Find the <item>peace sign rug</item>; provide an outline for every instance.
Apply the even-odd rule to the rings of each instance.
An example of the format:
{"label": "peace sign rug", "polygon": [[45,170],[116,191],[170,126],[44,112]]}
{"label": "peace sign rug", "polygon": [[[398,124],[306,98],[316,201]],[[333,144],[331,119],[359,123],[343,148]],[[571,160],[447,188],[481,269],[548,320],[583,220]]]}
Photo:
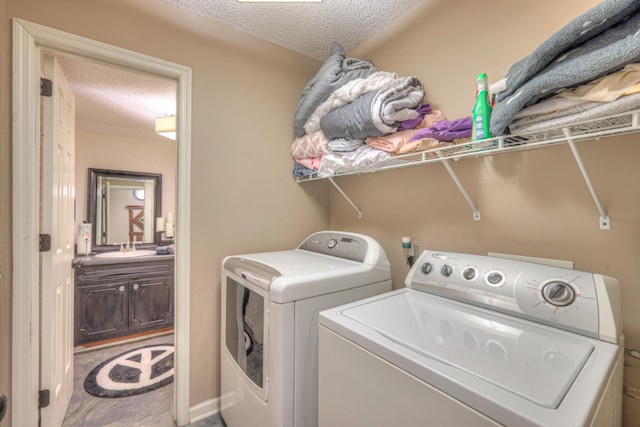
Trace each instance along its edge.
{"label": "peace sign rug", "polygon": [[103,362],[94,368],[85,378],[84,385],[86,392],[96,397],[111,398],[126,397],[144,393],[164,386],[173,382],[174,374],[174,346],[170,344],[155,344],[142,347],[119,354]]}

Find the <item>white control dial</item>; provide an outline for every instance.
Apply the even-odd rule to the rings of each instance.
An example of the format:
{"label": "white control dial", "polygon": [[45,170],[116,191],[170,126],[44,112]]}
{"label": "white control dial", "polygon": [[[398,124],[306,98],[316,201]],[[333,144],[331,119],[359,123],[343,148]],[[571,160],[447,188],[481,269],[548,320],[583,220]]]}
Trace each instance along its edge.
{"label": "white control dial", "polygon": [[424,274],[428,274],[430,273],[432,269],[432,265],[429,263],[424,263],[421,268],[421,269]]}
{"label": "white control dial", "polygon": [[336,239],[330,239],[328,242],[328,248],[331,249],[335,248],[336,247],[338,243]]}
{"label": "white control dial", "polygon": [[446,264],[444,265],[443,265],[441,269],[441,273],[444,277],[448,277],[452,274],[453,270],[453,269],[450,265]]}
{"label": "white control dial", "polygon": [[488,285],[493,287],[497,287],[501,286],[504,282],[505,281],[505,277],[503,273],[499,271],[493,270],[495,271],[491,271],[485,276],[485,280]]}
{"label": "white control dial", "polygon": [[555,306],[566,306],[570,304],[574,301],[576,295],[574,289],[567,283],[562,281],[554,280],[543,285],[542,292],[543,297],[546,301]]}
{"label": "white control dial", "polygon": [[476,278],[478,274],[478,270],[473,267],[468,267],[463,270],[462,275],[464,279],[470,281]]}

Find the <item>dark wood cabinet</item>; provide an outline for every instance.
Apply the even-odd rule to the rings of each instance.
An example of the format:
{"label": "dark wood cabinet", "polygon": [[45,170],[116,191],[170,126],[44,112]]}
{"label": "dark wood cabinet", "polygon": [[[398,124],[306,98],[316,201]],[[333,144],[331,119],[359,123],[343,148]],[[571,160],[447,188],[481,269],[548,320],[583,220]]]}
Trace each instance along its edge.
{"label": "dark wood cabinet", "polygon": [[146,279],[137,281],[130,286],[129,303],[129,329],[132,331],[146,330],[152,328],[166,327],[168,324],[173,325],[173,277],[169,278],[164,278]]}
{"label": "dark wood cabinet", "polygon": [[84,259],[75,264],[75,346],[101,340],[173,326],[174,320],[174,265],[173,256],[152,256],[135,259],[112,261]]}

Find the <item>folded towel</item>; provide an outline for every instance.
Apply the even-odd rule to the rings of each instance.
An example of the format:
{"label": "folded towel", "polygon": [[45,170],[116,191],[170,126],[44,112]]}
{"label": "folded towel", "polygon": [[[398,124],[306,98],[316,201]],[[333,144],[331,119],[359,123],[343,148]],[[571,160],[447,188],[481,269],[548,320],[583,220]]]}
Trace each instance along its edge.
{"label": "folded towel", "polygon": [[174,250],[173,247],[169,246],[159,246],[157,247],[156,248],[156,254],[161,255],[169,255],[174,254]]}
{"label": "folded towel", "polygon": [[[491,121],[491,132],[495,135],[502,135],[521,109],[542,99],[550,97],[567,88],[586,83],[622,68],[628,64],[640,61],[640,13],[637,11],[626,19],[579,45],[572,45],[571,49],[560,54],[544,68],[527,80],[522,83],[512,95],[508,90],[498,94],[498,100],[492,112]],[[512,85],[511,77],[508,77],[507,84]],[[636,1],[636,8],[640,6],[640,2]],[[583,40],[580,36],[575,40]]]}
{"label": "folded towel", "polygon": [[419,132],[415,134],[412,140],[415,141],[426,138],[433,138],[445,142],[450,142],[456,139],[470,137],[472,134],[472,120],[470,116],[451,121],[447,120],[442,120],[435,124],[434,126],[420,130]]}

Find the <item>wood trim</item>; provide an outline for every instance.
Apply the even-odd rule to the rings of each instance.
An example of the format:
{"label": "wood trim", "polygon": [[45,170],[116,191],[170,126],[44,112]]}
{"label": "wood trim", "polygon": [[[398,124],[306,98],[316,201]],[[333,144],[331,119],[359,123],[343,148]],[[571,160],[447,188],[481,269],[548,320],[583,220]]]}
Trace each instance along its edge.
{"label": "wood trim", "polygon": [[177,176],[177,197],[176,280],[175,389],[174,414],[178,425],[189,424],[189,332],[190,279],[189,264],[190,232],[189,228],[191,132],[191,105],[192,73],[190,68],[102,43],[13,17],[13,266],[12,394],[12,420],[14,425],[31,426],[38,424],[37,394],[39,379],[39,268],[38,236],[39,216],[39,76],[40,50],[54,53],[59,51],[77,54],[82,56],[176,80],[178,89]]}
{"label": "wood trim", "polygon": [[163,335],[172,334],[174,331],[174,327],[170,325],[170,327],[130,334],[122,337],[111,338],[84,344],[80,344],[74,347],[74,353],[76,353],[101,348],[109,347],[126,343],[145,339]]}
{"label": "wood trim", "polygon": [[[37,394],[39,387],[39,254],[38,250],[39,226],[39,200],[40,172],[39,168],[40,148],[39,138],[40,114],[33,100],[40,96],[36,82],[40,80],[37,66],[39,55],[33,38],[26,29],[14,19],[13,36],[13,169],[13,279],[12,290],[13,296],[12,317],[12,387],[11,419],[14,425],[33,426],[38,425]],[[24,100],[30,100],[25,105]]]}
{"label": "wood trim", "polygon": [[175,375],[175,412],[178,425],[190,424],[189,401],[190,366],[189,361],[190,337],[190,270],[189,266],[190,254],[190,235],[191,165],[191,114],[192,74],[191,69],[187,69],[178,79],[177,132],[178,157],[177,172],[177,217],[175,245],[176,249],[175,275],[176,279],[175,294],[175,353],[174,357]]}

